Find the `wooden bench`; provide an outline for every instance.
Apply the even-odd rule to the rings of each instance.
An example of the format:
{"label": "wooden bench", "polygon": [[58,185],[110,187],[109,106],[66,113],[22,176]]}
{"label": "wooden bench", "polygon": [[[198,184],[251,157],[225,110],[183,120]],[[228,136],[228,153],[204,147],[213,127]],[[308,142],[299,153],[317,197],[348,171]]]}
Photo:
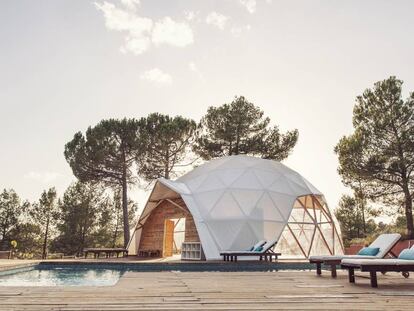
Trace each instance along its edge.
{"label": "wooden bench", "polygon": [[11,259],[11,251],[0,251],[0,259]]}
{"label": "wooden bench", "polygon": [[88,254],[91,253],[94,255],[94,258],[99,258],[101,253],[104,253],[106,258],[110,258],[112,254],[116,254],[117,259],[121,253],[124,256],[122,257],[127,257],[128,255],[128,250],[124,248],[86,248],[83,250],[85,258],[87,258]]}
{"label": "wooden bench", "polygon": [[138,253],[138,257],[161,257],[161,251],[159,250],[139,250]]}

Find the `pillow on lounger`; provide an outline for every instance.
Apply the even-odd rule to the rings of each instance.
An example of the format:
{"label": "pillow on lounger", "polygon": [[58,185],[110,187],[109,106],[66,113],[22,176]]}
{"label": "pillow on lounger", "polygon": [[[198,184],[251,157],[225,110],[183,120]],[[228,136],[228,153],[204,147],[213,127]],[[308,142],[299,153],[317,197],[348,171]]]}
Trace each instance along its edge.
{"label": "pillow on lounger", "polygon": [[264,249],[262,248],[264,247],[260,246],[255,249],[253,250],[256,252],[260,252]]}
{"label": "pillow on lounger", "polygon": [[398,259],[410,260],[414,260],[414,249],[405,249],[403,250],[402,250],[398,257]]}
{"label": "pillow on lounger", "polygon": [[375,247],[365,247],[359,251],[358,254],[358,255],[371,256],[375,256],[379,253],[380,249],[381,248]]}

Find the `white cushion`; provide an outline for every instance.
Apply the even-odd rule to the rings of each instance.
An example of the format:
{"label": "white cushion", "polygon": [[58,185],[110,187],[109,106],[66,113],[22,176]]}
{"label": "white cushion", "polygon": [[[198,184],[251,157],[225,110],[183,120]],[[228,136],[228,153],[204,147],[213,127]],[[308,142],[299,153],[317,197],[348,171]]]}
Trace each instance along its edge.
{"label": "white cushion", "polygon": [[309,260],[323,261],[348,259],[377,259],[385,257],[385,256],[400,239],[401,235],[397,233],[391,234],[382,234],[368,246],[370,247],[378,247],[380,250],[376,256],[356,255],[358,254],[352,255],[328,255],[310,256]]}
{"label": "white cushion", "polygon": [[341,264],[366,265],[414,265],[414,260],[393,259],[344,259],[341,262]]}
{"label": "white cushion", "polygon": [[378,253],[375,257],[378,258],[384,258],[386,255],[392,248],[400,239],[401,235],[397,233],[392,233],[394,234],[382,234],[368,246],[371,247],[377,247],[380,249]]}
{"label": "white cushion", "polygon": [[277,241],[278,240],[272,240],[267,242],[265,242],[267,243],[263,245],[263,248],[262,252],[266,252],[267,251],[272,247],[274,246]]}

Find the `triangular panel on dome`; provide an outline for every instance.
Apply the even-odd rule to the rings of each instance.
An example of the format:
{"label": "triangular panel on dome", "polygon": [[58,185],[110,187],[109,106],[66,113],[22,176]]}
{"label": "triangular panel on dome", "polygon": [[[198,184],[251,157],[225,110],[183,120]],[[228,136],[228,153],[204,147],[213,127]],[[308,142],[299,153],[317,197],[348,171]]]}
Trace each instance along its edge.
{"label": "triangular panel on dome", "polygon": [[254,173],[251,169],[247,169],[240,177],[238,177],[236,181],[232,184],[232,188],[235,189],[256,189],[260,190],[263,188],[260,183],[258,179]]}
{"label": "triangular panel on dome", "polygon": [[218,170],[216,173],[217,175],[226,187],[228,187],[232,185],[235,181],[238,178],[244,173],[245,169],[221,169],[223,170]]}
{"label": "triangular panel on dome", "polygon": [[257,203],[255,208],[251,211],[250,216],[251,217],[258,220],[268,220],[275,221],[284,222],[284,217],[277,208],[267,192],[265,192],[262,197],[261,197]]}
{"label": "triangular panel on dome", "polygon": [[225,192],[221,198],[217,201],[215,205],[211,210],[208,217],[210,219],[241,219],[245,218],[243,212],[240,208],[237,203],[234,199],[230,192]]}
{"label": "triangular panel on dome", "polygon": [[258,179],[263,188],[267,188],[271,185],[278,179],[280,178],[280,176],[271,171],[269,171],[258,169],[254,169],[253,171]]}
{"label": "triangular panel on dome", "polygon": [[197,191],[198,189],[201,185],[206,179],[209,176],[207,175],[200,175],[189,179],[185,182],[189,189],[193,192]]}
{"label": "triangular panel on dome", "polygon": [[283,256],[290,257],[306,257],[306,253],[296,241],[295,237],[292,234],[289,230],[288,227],[285,227],[279,240],[276,246],[276,252],[279,252],[283,254]]}
{"label": "triangular panel on dome", "polygon": [[333,254],[332,249],[333,244],[328,243],[325,236],[321,234],[319,230],[316,230],[311,250],[310,251],[310,256],[314,255],[318,255],[322,254],[327,255],[331,255]]}
{"label": "triangular panel on dome", "polygon": [[216,174],[209,174],[207,177],[201,184],[198,188],[196,192],[205,192],[215,190],[221,190],[226,188],[222,181],[218,178]]}
{"label": "triangular panel on dome", "polygon": [[251,246],[256,244],[259,240],[253,231],[250,225],[246,222],[242,227],[239,232],[236,238],[232,244],[230,248],[230,249],[235,250],[248,250]]}
{"label": "triangular panel on dome", "polygon": [[224,169],[244,169],[252,165],[251,161],[248,160],[248,157],[240,156],[229,156],[228,158],[231,160],[222,163],[218,166],[215,168],[219,170]]}
{"label": "triangular panel on dome", "polygon": [[214,191],[206,192],[194,194],[193,196],[195,200],[198,204],[197,206],[199,210],[201,215],[206,216],[207,216],[212,209],[220,198],[221,198],[225,191],[223,190],[218,190]]}
{"label": "triangular panel on dome", "polygon": [[248,223],[251,227],[257,239],[257,241],[262,240],[264,239],[269,241],[272,240],[276,239],[281,233],[284,229],[285,225],[284,223],[268,221],[261,221],[249,220]]}
{"label": "triangular panel on dome", "polygon": [[269,186],[267,188],[268,190],[279,193],[291,195],[295,195],[297,196],[296,192],[295,192],[286,180],[287,179],[279,178],[273,183]]}
{"label": "triangular panel on dome", "polygon": [[233,196],[242,210],[246,216],[250,215],[251,211],[255,208],[257,203],[263,194],[264,192],[261,190],[242,190],[233,189],[231,192]]}
{"label": "triangular panel on dome", "polygon": [[293,205],[296,199],[296,197],[291,195],[280,193],[272,192],[270,191],[268,192],[273,201],[280,212],[283,216],[285,220],[289,219],[289,217],[291,213]]}
{"label": "triangular panel on dome", "polygon": [[293,179],[287,178],[286,180],[295,193],[299,195],[305,195],[310,194],[310,191],[306,184],[301,180],[299,179]]}
{"label": "triangular panel on dome", "polygon": [[311,217],[307,211],[303,208],[293,208],[289,219],[289,223],[300,223],[313,224],[315,223],[314,218],[315,217]]}
{"label": "triangular panel on dome", "polygon": [[215,220],[210,220],[205,222],[209,230],[217,244],[218,244],[219,250],[230,250],[233,243],[237,237],[242,227],[245,223],[245,220],[229,220],[225,221]]}

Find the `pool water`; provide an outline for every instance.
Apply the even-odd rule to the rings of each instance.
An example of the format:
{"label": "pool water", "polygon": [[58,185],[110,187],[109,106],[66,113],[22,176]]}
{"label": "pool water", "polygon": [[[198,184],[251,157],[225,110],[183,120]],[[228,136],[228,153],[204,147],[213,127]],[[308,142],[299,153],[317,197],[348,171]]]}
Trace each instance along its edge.
{"label": "pool water", "polygon": [[15,269],[4,271],[0,271],[0,286],[112,286],[116,284],[125,272],[129,271],[136,272],[160,272],[165,271],[188,272],[203,272],[208,271],[213,272],[217,271],[224,272],[245,272],[252,271],[275,272],[282,270],[309,270],[314,269],[313,265],[306,263],[246,262],[222,262],[210,263],[202,262],[160,263],[120,263],[116,264],[112,263],[81,263],[77,262],[59,263],[52,263],[41,263],[35,266]]}
{"label": "pool water", "polygon": [[39,266],[29,268],[17,269],[0,273],[0,286],[111,286],[116,284],[125,271],[121,269],[91,268],[80,266],[67,266],[45,267]]}

